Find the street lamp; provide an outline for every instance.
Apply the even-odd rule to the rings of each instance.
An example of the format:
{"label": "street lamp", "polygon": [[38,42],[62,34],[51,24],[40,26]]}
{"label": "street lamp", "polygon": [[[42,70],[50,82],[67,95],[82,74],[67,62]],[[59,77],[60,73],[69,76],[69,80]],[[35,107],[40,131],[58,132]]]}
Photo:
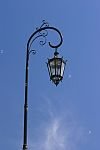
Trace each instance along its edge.
{"label": "street lamp", "polygon": [[65,68],[66,63],[67,62],[63,60],[63,56],[62,58],[58,57],[59,52],[58,54],[57,50],[55,50],[54,55],[54,57],[50,59],[48,59],[48,61],[47,65],[50,78],[50,81],[51,79],[53,83],[57,86],[58,85],[60,81],[62,81]]}
{"label": "street lamp", "polygon": [[49,59],[48,60],[47,65],[50,78],[51,81],[52,79],[52,81],[56,86],[58,85],[60,81],[62,81],[65,68],[66,63],[67,62],[63,60],[63,57],[59,57],[58,55],[60,54],[57,52],[57,48],[60,47],[63,41],[63,40],[62,36],[60,32],[57,28],[49,26],[49,24],[43,20],[43,21],[42,25],[38,28],[35,29],[37,30],[33,33],[32,34],[28,40],[27,44],[26,61],[25,78],[25,95],[24,112],[24,129],[23,146],[23,150],[27,150],[28,149],[27,138],[27,125],[28,103],[28,75],[29,71],[28,73],[29,65],[29,58],[31,53],[35,54],[36,52],[35,50],[31,49],[31,47],[33,43],[37,38],[42,37],[43,39],[44,40],[40,41],[40,45],[45,45],[47,41],[46,38],[48,34],[48,30],[52,30],[57,32],[60,38],[60,42],[56,45],[53,45],[49,42],[48,42],[50,47],[54,49],[55,49],[54,56],[53,58]]}

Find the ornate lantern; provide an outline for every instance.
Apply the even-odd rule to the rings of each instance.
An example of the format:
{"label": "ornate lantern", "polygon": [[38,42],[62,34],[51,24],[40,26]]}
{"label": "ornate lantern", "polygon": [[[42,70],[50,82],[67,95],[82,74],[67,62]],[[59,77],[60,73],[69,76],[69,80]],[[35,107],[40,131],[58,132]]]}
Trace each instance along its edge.
{"label": "ornate lantern", "polygon": [[50,78],[50,81],[51,79],[53,83],[57,86],[58,85],[60,81],[62,81],[64,73],[66,63],[67,62],[63,60],[63,57],[59,58],[61,57],[58,57],[58,53],[59,54],[57,51],[57,49],[54,53],[54,57],[50,59],[48,59],[48,61],[47,65]]}

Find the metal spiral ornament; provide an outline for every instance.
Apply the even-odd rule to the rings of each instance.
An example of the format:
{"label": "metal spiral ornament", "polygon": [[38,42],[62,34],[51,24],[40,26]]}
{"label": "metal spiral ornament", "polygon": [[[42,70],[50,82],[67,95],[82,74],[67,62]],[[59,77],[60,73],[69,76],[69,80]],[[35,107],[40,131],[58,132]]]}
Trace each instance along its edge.
{"label": "metal spiral ornament", "polygon": [[[42,46],[46,44],[47,42],[48,31],[51,30],[52,30],[58,33],[58,35],[60,38],[60,40],[58,44],[56,45],[51,44],[51,42],[48,42],[49,46],[52,48],[56,48],[60,47],[63,41],[63,40],[62,36],[60,32],[57,28],[49,26],[49,23],[44,20],[43,21],[41,26],[36,28],[36,30],[30,37],[27,43],[27,50],[29,55],[32,51],[33,53],[33,50],[31,50],[31,47],[33,43],[36,39],[42,38],[43,39],[39,40],[39,44]],[[36,51],[35,49],[34,51]]]}

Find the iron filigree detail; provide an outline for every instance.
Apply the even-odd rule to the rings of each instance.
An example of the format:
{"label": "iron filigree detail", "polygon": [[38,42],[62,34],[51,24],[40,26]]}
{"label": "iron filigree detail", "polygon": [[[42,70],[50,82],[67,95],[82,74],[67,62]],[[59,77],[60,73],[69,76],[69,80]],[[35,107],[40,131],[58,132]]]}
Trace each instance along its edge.
{"label": "iron filigree detail", "polygon": [[59,30],[53,27],[50,27],[48,21],[47,23],[44,19],[41,26],[36,28],[36,30],[30,37],[27,44],[27,50],[30,55],[31,51],[34,55],[36,52],[36,50],[31,50],[31,47],[33,43],[36,39],[40,38],[39,44],[42,46],[46,44],[47,42],[48,30],[53,30],[57,32],[59,34],[60,40],[59,44],[55,45],[52,45],[51,42],[48,42],[49,46],[52,48],[59,48],[57,47],[61,46],[63,39],[61,34]]}
{"label": "iron filigree detail", "polygon": [[30,41],[29,50],[29,54],[32,52],[34,55],[36,52],[36,50],[30,50],[32,44],[37,38],[42,37],[42,38],[39,42],[39,43],[41,46],[45,45],[47,41],[46,36],[48,35],[48,31],[46,29],[42,30],[39,30],[45,27],[49,27],[49,23],[47,21],[46,23],[44,19],[42,22],[42,25],[41,26],[36,28],[37,34],[37,36],[31,39],[33,40]]}

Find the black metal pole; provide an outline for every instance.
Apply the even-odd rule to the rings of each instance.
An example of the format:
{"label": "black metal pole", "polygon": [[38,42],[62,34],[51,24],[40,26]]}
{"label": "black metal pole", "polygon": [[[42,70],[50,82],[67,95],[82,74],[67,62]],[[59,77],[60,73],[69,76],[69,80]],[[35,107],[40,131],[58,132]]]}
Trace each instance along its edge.
{"label": "black metal pole", "polygon": [[24,110],[24,137],[23,146],[23,150],[27,150],[28,149],[27,140],[27,124],[28,118],[27,120],[28,112],[28,75],[29,61],[29,52],[27,48],[26,61],[26,66],[25,79],[25,97]]}
{"label": "black metal pole", "polygon": [[[44,45],[46,42],[46,37],[48,34],[47,30],[49,29],[52,30],[56,31],[59,35],[60,37],[60,41],[58,45],[52,45],[49,41],[49,46],[53,48],[57,48],[60,47],[63,41],[62,36],[59,30],[53,27],[49,27],[48,23],[47,23],[43,21],[43,23],[39,29],[38,29],[33,33],[32,34],[29,39],[27,43],[27,47],[26,58],[26,62],[25,77],[25,95],[24,110],[24,130],[23,145],[23,150],[28,150],[28,143],[27,138],[28,140],[27,131],[28,115],[28,75],[29,71],[28,73],[29,69],[28,71],[29,67],[29,57],[31,52],[33,52],[33,54],[35,54],[35,50],[30,50],[30,48],[35,39],[38,39],[36,38],[43,36],[41,37],[45,38],[45,42],[44,42],[40,45]],[[40,32],[42,31],[46,31],[47,34],[43,33]],[[34,37],[36,34],[39,33],[36,37]],[[33,40],[33,36],[34,38]]]}

